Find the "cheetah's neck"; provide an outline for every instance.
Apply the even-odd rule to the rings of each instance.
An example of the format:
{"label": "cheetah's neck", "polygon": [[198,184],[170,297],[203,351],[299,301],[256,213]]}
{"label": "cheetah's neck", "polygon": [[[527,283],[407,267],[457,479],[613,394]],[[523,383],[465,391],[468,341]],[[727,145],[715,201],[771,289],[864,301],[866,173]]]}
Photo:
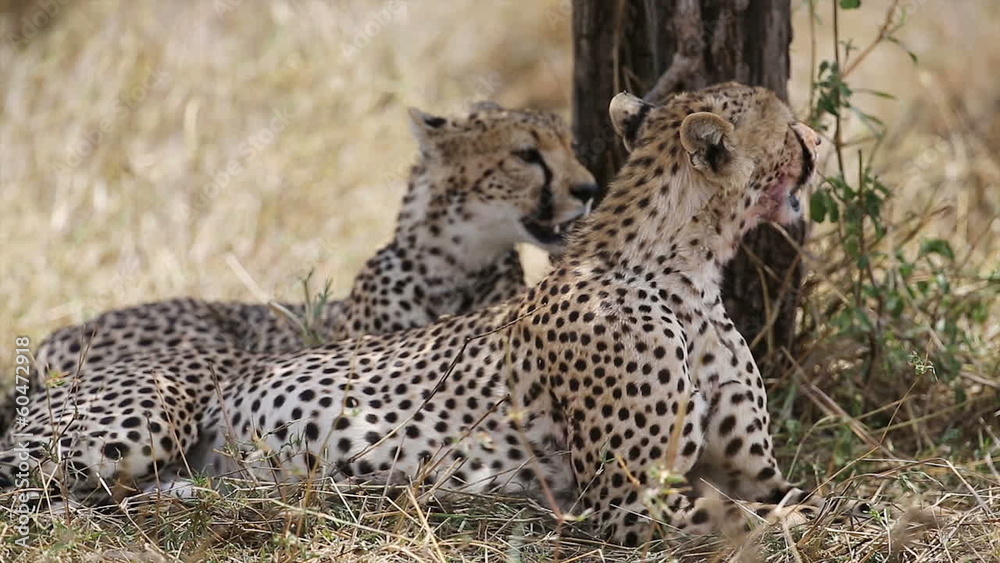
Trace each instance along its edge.
{"label": "cheetah's neck", "polygon": [[502,237],[498,239],[490,227],[472,219],[472,205],[467,196],[481,180],[481,171],[465,168],[439,170],[441,165],[431,165],[421,162],[412,168],[407,191],[399,214],[393,243],[411,254],[420,254],[422,262],[435,277],[451,280],[455,283],[464,283],[459,280],[480,278],[505,259],[514,249],[514,244]]}
{"label": "cheetah's neck", "polygon": [[[349,298],[329,306],[326,325],[331,340],[335,341],[364,334],[391,332],[426,325],[444,315],[460,314],[498,303],[519,294],[524,289],[523,272],[517,250],[509,243],[501,254],[486,252],[469,239],[453,239],[452,228],[456,223],[451,213],[433,201],[433,194],[447,192],[435,190],[432,176],[424,166],[418,165],[413,168],[407,194],[404,198],[394,239],[371,258],[356,277]],[[469,220],[458,218],[458,224]]]}
{"label": "cheetah's neck", "polygon": [[[742,219],[756,202],[754,198],[743,199],[731,192],[727,195],[717,189],[692,184],[701,180],[683,170],[659,183],[650,180],[646,169],[626,168],[612,187],[607,198],[588,220],[566,254],[569,263],[589,264],[598,273],[610,273],[622,279],[646,280],[684,280],[683,285],[700,294],[704,288],[718,288],[724,264],[734,256],[741,237],[753,225]],[[637,210],[635,217],[621,216],[627,210]],[[714,295],[704,295],[708,300],[715,300]]]}

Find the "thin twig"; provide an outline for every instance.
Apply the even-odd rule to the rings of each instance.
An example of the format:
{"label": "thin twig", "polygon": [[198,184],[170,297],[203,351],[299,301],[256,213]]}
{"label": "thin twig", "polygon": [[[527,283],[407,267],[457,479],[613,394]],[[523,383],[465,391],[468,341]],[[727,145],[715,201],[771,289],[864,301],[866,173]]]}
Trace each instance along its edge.
{"label": "thin twig", "polygon": [[[842,79],[851,73],[874,49],[878,45],[889,37],[890,33],[890,27],[893,22],[896,10],[898,10],[899,0],[893,0],[886,14],[886,18],[881,25],[878,33],[875,39],[861,51],[861,52],[841,73]],[[835,21],[835,37],[839,37],[836,32],[836,18]],[[835,7],[835,15],[836,13],[836,5]]]}

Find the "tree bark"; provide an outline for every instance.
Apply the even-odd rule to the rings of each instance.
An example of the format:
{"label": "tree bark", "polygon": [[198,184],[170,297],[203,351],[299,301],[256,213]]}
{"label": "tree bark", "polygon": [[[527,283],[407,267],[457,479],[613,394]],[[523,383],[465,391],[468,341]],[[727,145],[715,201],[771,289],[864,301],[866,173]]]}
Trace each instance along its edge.
{"label": "tree bark", "polygon": [[[786,100],[789,74],[789,46],[791,39],[791,0],[573,0],[574,64],[573,105],[573,127],[579,155],[602,185],[607,185],[626,158],[623,147],[616,139],[606,108],[612,96],[623,89],[642,95],[655,104],[676,92],[696,89],[728,80],[767,87]],[[750,344],[765,376],[779,376],[793,348],[802,269],[798,251],[804,239],[806,225],[802,222],[784,231],[764,224],[745,236],[740,252],[727,266],[723,285],[724,297],[729,314]]]}

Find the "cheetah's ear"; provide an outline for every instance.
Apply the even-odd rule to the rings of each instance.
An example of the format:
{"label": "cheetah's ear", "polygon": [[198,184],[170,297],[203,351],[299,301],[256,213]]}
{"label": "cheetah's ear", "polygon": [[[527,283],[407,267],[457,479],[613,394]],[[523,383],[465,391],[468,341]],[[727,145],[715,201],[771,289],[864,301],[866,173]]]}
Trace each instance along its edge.
{"label": "cheetah's ear", "polygon": [[735,126],[716,114],[708,112],[698,112],[688,115],[683,121],[680,128],[680,139],[683,147],[689,154],[692,163],[695,169],[707,172],[719,173],[734,158],[731,136]]}
{"label": "cheetah's ear", "polygon": [[410,126],[411,132],[419,144],[422,149],[427,149],[433,146],[433,140],[437,134],[443,130],[448,122],[445,118],[426,113],[414,107],[409,107],[408,112],[410,119]]}
{"label": "cheetah's ear", "polygon": [[616,132],[622,139],[626,149],[631,151],[645,117],[653,106],[633,95],[626,92],[621,92],[612,99],[609,108],[609,112],[612,124]]}

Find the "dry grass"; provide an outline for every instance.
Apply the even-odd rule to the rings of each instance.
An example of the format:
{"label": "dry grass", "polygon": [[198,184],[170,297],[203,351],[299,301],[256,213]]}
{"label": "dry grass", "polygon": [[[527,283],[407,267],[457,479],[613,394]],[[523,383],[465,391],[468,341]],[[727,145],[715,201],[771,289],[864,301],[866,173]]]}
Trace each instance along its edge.
{"label": "dry grass", "polygon": [[[39,2],[6,0],[0,20],[0,219],[1,317],[0,366],[11,366],[15,335],[29,335],[35,343],[50,330],[108,308],[176,295],[247,299],[295,298],[299,278],[313,268],[342,294],[363,260],[387,238],[413,148],[405,127],[405,105],[446,113],[479,98],[567,111],[571,62],[567,2],[373,1],[56,2],[58,13],[46,18]],[[862,388],[852,383],[864,350],[826,330],[811,331],[800,372],[772,385],[783,466],[806,483],[831,481],[839,490],[896,504],[906,515],[895,521],[811,526],[685,549],[690,558],[741,561],[986,561],[1000,559],[1000,424],[996,421],[1000,326],[994,321],[977,328],[978,354],[965,355],[960,375],[947,381],[907,364]],[[446,510],[416,503],[406,494],[391,499],[321,486],[277,500],[251,488],[189,506],[166,502],[134,507],[124,515],[83,512],[67,520],[43,514],[28,560],[413,561],[486,560],[638,561],[668,556],[670,549],[655,546],[650,554],[556,536],[550,514],[511,498],[477,498]],[[892,133],[880,151],[879,170],[897,192],[892,214],[902,226],[910,213],[925,224],[921,233],[950,239],[968,276],[1000,264],[1000,117],[998,7],[987,0],[952,3],[912,0],[904,3],[911,21],[901,36],[922,60],[916,67],[902,50],[880,46],[852,77],[852,85],[894,92],[897,102],[873,97],[864,105],[887,122]],[[807,104],[811,38],[805,10],[796,2],[792,104],[804,111]],[[814,296],[818,303],[841,289],[827,235],[819,228],[812,243]],[[880,2],[865,2],[864,10],[844,15],[841,34],[864,46],[877,31]],[[921,512],[905,508],[918,501],[955,511],[939,529],[923,525]],[[829,58],[829,19],[817,27],[818,58]],[[37,33],[12,48],[9,33],[31,34],[21,18],[42,23]],[[0,560],[13,560],[14,547],[0,542]],[[11,538],[10,521],[0,517],[0,537]],[[855,120],[849,134],[865,135]]]}

